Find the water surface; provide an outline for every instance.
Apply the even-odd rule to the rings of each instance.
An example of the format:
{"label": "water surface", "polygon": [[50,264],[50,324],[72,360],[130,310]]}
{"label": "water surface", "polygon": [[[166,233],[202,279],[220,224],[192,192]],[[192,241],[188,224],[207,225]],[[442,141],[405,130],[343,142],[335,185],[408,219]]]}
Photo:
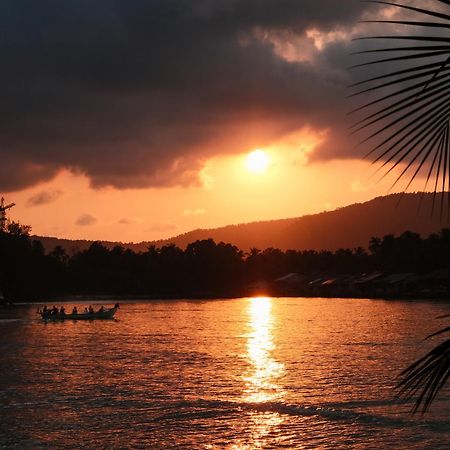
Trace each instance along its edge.
{"label": "water surface", "polygon": [[133,448],[246,449],[295,448],[304,449],[385,448],[432,449],[447,448],[450,441],[450,397],[447,389],[425,417],[409,415],[411,406],[394,401],[395,378],[399,371],[443,338],[424,343],[422,338],[446,324],[434,317],[450,312],[450,304],[443,302],[413,302],[349,299],[245,298],[228,300],[194,301],[155,301],[123,304],[116,321],[45,323],[37,319],[35,304],[0,311],[0,415],[0,447],[23,449],[48,448]]}

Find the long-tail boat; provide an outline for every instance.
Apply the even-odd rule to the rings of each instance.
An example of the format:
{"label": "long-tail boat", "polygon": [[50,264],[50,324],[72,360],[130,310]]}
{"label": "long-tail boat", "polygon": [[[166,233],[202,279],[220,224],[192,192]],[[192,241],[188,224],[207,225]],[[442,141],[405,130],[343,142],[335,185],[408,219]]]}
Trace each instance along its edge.
{"label": "long-tail boat", "polygon": [[54,313],[51,309],[46,311],[40,310],[38,312],[41,316],[43,320],[48,321],[54,321],[77,320],[86,320],[109,319],[113,319],[116,312],[120,307],[118,303],[111,308],[107,309],[101,309],[98,311],[94,312],[68,313],[59,313],[61,312]]}

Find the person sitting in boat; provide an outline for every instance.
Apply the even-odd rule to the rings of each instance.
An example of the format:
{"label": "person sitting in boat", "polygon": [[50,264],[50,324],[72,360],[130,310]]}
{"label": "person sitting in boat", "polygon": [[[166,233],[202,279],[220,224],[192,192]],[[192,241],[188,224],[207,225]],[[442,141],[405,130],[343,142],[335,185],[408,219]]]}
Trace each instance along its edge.
{"label": "person sitting in boat", "polygon": [[51,311],[52,316],[53,315],[57,315],[59,311],[58,312],[58,308],[54,305]]}
{"label": "person sitting in boat", "polygon": [[85,307],[84,310],[84,314],[89,314],[89,311],[87,307]]}
{"label": "person sitting in boat", "polygon": [[89,305],[89,309],[88,310],[90,314],[93,314],[94,313],[94,309],[93,309],[92,305]]}
{"label": "person sitting in boat", "polygon": [[61,315],[65,315],[65,310],[64,306],[61,306],[60,311],[59,309],[59,314]]}
{"label": "person sitting in boat", "polygon": [[78,314],[78,311],[76,306],[74,306],[72,310],[72,313],[70,314],[74,315]]}
{"label": "person sitting in boat", "polygon": [[102,304],[98,311],[100,313],[104,311],[104,308]]}

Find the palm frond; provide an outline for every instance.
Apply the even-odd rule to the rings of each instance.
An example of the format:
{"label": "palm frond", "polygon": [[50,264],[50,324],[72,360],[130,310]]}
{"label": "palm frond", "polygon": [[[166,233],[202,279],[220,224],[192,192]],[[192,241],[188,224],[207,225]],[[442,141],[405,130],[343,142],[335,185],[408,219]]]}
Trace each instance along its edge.
{"label": "palm frond", "polygon": [[[400,35],[383,33],[379,35],[359,37],[353,40],[362,46],[382,43],[380,47],[365,48],[352,54],[361,59],[350,68],[367,72],[371,75],[352,84],[350,98],[365,98],[349,114],[356,117],[350,132],[363,135],[359,145],[364,146],[366,155],[384,171],[383,177],[399,168],[399,173],[392,187],[406,177],[407,183],[404,193],[421,174],[426,179],[424,192],[431,182],[433,191],[432,216],[434,212],[437,193],[441,191],[439,208],[442,221],[445,208],[444,196],[447,195],[447,218],[450,219],[450,38],[447,33],[450,28],[450,0],[436,0],[421,8],[402,2],[375,0],[364,0],[385,7],[395,8],[398,13],[406,13],[408,17],[395,17],[390,20],[373,20],[364,22],[387,28],[394,26],[404,31]],[[399,396],[405,399],[416,399],[413,411],[426,412],[437,395],[448,379],[450,372],[450,339],[436,347],[402,372],[397,387]],[[427,337],[434,337],[450,331],[449,326]]]}
{"label": "palm frond", "polygon": [[413,410],[414,413],[420,409],[422,413],[426,412],[439,391],[445,384],[450,374],[450,339],[440,344],[423,357],[418,360],[406,369],[400,374],[401,380],[397,386],[399,398],[410,399],[417,396]]}
{"label": "palm frond", "polygon": [[[402,2],[370,0],[367,2],[395,8],[399,14],[404,12],[409,17],[395,17],[391,20],[375,20],[366,22],[377,24],[382,28],[394,26],[405,30],[400,34],[382,32],[378,35],[357,37],[354,41],[372,47],[353,52],[360,60],[350,69],[368,71],[371,76],[358,81],[349,87],[354,91],[348,97],[364,98],[364,102],[352,110],[349,114],[357,117],[352,128],[352,134],[362,134],[360,145],[366,148],[365,153],[375,163],[381,163],[386,175],[403,165],[394,184],[407,177],[406,191],[412,182],[422,176],[426,179],[425,190],[430,181],[434,181],[434,197],[442,191],[440,209],[441,221],[444,213],[444,194],[448,195],[446,205],[450,205],[450,158],[449,137],[450,109],[450,38],[445,32],[450,26],[450,0],[435,0],[435,7],[416,7]],[[446,208],[450,215],[450,206]]]}
{"label": "palm frond", "polygon": [[428,339],[437,336],[444,333],[450,332],[450,327],[447,327],[443,329],[431,334],[426,338]]}

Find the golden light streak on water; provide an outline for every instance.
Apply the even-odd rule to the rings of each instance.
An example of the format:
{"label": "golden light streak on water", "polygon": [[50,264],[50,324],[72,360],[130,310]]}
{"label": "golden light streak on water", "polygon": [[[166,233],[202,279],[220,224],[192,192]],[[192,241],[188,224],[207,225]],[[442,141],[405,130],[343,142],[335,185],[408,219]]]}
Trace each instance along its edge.
{"label": "golden light streak on water", "polygon": [[272,299],[268,297],[256,297],[250,299],[248,308],[249,324],[251,331],[248,336],[247,349],[247,356],[251,364],[251,368],[250,373],[246,376],[247,388],[245,394],[246,401],[254,403],[259,403],[277,400],[281,398],[283,394],[282,390],[277,383],[277,379],[284,373],[284,365],[277,361],[273,356],[276,352],[273,336],[274,318],[272,314]]}
{"label": "golden light streak on water", "polygon": [[[246,388],[244,395],[244,401],[251,403],[268,403],[281,400],[283,396],[283,390],[278,381],[284,372],[284,365],[275,359],[276,347],[274,340],[273,331],[276,321],[272,311],[272,306],[273,299],[268,297],[255,297],[249,299],[248,312],[250,332],[248,336],[247,347],[247,356],[251,366],[249,373],[245,376]],[[277,427],[283,423],[283,418],[279,413],[267,411],[251,414],[252,428],[253,448],[264,448],[266,443],[265,438]],[[242,450],[248,448],[237,446],[236,449]]]}

